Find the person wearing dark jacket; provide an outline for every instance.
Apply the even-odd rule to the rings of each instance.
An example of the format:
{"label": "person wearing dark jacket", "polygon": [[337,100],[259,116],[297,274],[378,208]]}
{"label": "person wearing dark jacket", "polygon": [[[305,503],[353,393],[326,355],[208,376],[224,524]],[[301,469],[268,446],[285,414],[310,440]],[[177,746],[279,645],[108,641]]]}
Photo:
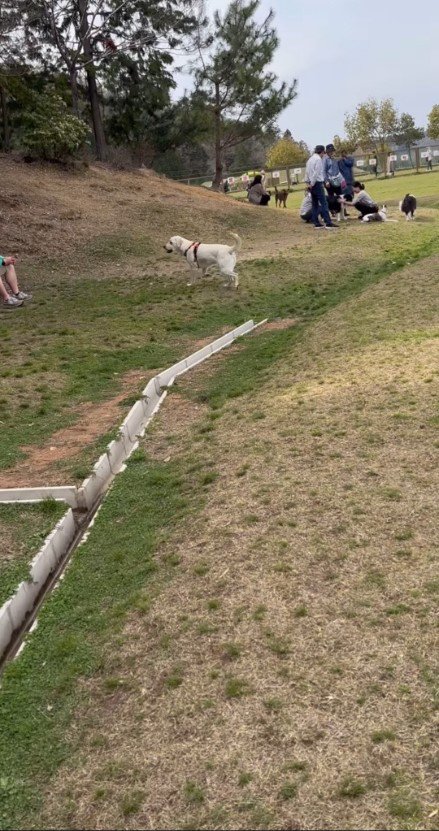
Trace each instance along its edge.
{"label": "person wearing dark jacket", "polygon": [[353,169],[355,161],[353,157],[343,153],[338,162],[339,169],[345,181],[346,185],[343,191],[343,197],[349,201],[353,198],[353,184],[354,180]]}

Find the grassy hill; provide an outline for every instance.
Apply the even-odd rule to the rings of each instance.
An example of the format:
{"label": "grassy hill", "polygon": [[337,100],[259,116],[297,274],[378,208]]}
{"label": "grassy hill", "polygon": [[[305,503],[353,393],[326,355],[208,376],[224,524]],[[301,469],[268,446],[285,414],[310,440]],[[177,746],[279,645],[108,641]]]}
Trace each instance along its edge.
{"label": "grassy hill", "polygon": [[[334,233],[315,234],[290,211],[264,211],[144,174],[114,174],[104,169],[69,175],[7,163],[2,181],[19,182],[23,199],[6,220],[6,250],[18,233],[23,234],[23,275],[35,292],[35,302],[1,320],[4,441],[1,449],[4,481],[67,481],[83,476],[149,374],[244,319],[270,317],[270,325],[204,364],[177,384],[124,474],[118,477],[85,543],[76,553],[63,581],[46,604],[22,655],[4,674],[0,699],[1,827],[130,828],[435,828],[435,613],[437,609],[438,377],[438,213],[434,200],[421,206],[417,222],[367,226],[351,220]],[[232,228],[245,238],[239,292],[225,292],[214,278],[190,290],[184,264],[165,256],[161,245],[173,230],[198,238],[223,239]],[[23,538],[14,537],[10,511],[0,521],[7,533],[9,563],[20,554]],[[47,209],[54,249],[48,265],[37,223]],[[23,516],[31,535],[48,522],[43,510],[41,518]],[[61,217],[71,204],[78,218]]]}

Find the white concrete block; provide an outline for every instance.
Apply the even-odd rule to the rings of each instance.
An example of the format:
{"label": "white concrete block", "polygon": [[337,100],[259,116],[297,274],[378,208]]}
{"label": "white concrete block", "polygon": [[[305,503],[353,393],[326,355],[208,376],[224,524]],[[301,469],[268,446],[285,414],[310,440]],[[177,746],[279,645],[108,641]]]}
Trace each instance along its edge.
{"label": "white concrete block", "polygon": [[147,398],[152,398],[157,396],[161,392],[157,392],[156,385],[155,380],[156,382],[156,378],[152,378],[147,384],[142,393],[142,397],[143,396]]}
{"label": "white concrete block", "polygon": [[46,542],[51,544],[53,548],[57,562],[65,553],[68,547],[72,542],[76,532],[76,522],[72,511],[70,508],[57,524],[52,532],[47,539]]}
{"label": "white concrete block", "polygon": [[8,610],[14,630],[21,625],[32,608],[39,591],[39,585],[23,581],[19,586],[17,590],[10,600]]}
{"label": "white concrete block", "polygon": [[0,608],[0,657],[3,655],[10,642],[12,636],[13,630],[12,620],[9,611],[10,599]]}
{"label": "white concrete block", "polygon": [[202,361],[206,359],[212,355],[212,345],[210,344],[187,357],[186,359],[187,369],[191,368],[195,366]]}
{"label": "white concrete block", "polygon": [[92,476],[99,480],[102,484],[103,489],[112,477],[112,473],[107,453],[103,453],[95,464],[92,471]]}
{"label": "white concrete block", "polygon": [[170,380],[178,375],[182,374],[188,369],[186,359],[184,359],[165,370],[157,376],[159,383],[162,388],[167,386]]}
{"label": "white concrete block", "polygon": [[241,336],[249,332],[254,328],[254,324],[253,320],[249,320],[232,331],[233,337],[236,338]]}
{"label": "white concrete block", "polygon": [[25,503],[34,504],[50,498],[60,501],[64,501],[72,507],[77,507],[77,490],[75,486],[49,486],[45,487],[23,488],[0,489],[0,504],[11,503]]}
{"label": "white concrete block", "polygon": [[126,431],[131,441],[135,441],[141,430],[145,419],[145,415],[143,403],[140,399],[133,406],[122,424],[121,429],[122,430]]}
{"label": "white concrete block", "polygon": [[231,332],[226,334],[220,338],[214,341],[211,345],[212,349],[212,353],[215,353],[219,351],[223,348],[229,345],[233,342],[234,338],[233,333]]}
{"label": "white concrete block", "polygon": [[118,439],[111,441],[107,448],[107,454],[111,470],[113,474],[117,474],[131,451],[133,445],[124,434],[121,432]]}
{"label": "white concrete block", "polygon": [[33,559],[30,568],[30,576],[33,583],[38,583],[40,587],[44,584],[51,572],[55,568],[56,562],[56,555],[53,547],[51,541],[46,541],[44,545]]}

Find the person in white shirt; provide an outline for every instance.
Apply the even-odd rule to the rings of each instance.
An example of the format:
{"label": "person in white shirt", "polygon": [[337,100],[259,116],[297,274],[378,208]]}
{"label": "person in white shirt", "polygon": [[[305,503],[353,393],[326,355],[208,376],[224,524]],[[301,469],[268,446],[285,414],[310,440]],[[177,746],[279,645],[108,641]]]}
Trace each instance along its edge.
{"label": "person in white shirt", "polygon": [[[305,181],[308,183],[312,201],[312,221],[315,228],[334,228],[328,208],[324,186],[324,175],[323,158],[325,154],[325,149],[323,145],[317,145],[314,152],[306,164]],[[325,224],[321,224],[319,220],[319,214],[321,214]]]}

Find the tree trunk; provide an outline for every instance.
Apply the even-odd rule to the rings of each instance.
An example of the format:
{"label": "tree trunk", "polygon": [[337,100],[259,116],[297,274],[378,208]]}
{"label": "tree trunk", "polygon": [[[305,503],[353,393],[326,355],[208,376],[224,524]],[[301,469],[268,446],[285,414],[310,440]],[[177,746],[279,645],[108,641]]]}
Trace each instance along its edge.
{"label": "tree trunk", "polygon": [[2,148],[4,152],[9,152],[10,148],[10,131],[8,115],[8,106],[6,90],[3,86],[0,86],[0,103],[2,119],[2,131],[3,133]]}
{"label": "tree trunk", "polygon": [[419,172],[420,160],[420,151],[418,147],[415,147],[416,168],[416,171]]}
{"label": "tree trunk", "polygon": [[77,81],[77,67],[71,67],[69,74],[70,85],[72,97],[72,110],[74,114],[79,117],[79,97]]}
{"label": "tree trunk", "polygon": [[102,118],[99,101],[99,96],[96,82],[95,71],[95,67],[93,63],[93,52],[90,38],[87,34],[88,27],[87,8],[88,0],[79,0],[78,5],[81,17],[80,28],[80,35],[83,46],[83,51],[85,60],[88,91],[91,110],[93,128],[95,140],[95,146],[97,159],[101,161],[105,160],[106,156],[106,144]]}
{"label": "tree trunk", "polygon": [[220,94],[219,83],[215,83],[215,97],[214,120],[215,142],[215,174],[212,185],[213,189],[220,190],[223,174],[223,167],[221,141],[221,121]]}

